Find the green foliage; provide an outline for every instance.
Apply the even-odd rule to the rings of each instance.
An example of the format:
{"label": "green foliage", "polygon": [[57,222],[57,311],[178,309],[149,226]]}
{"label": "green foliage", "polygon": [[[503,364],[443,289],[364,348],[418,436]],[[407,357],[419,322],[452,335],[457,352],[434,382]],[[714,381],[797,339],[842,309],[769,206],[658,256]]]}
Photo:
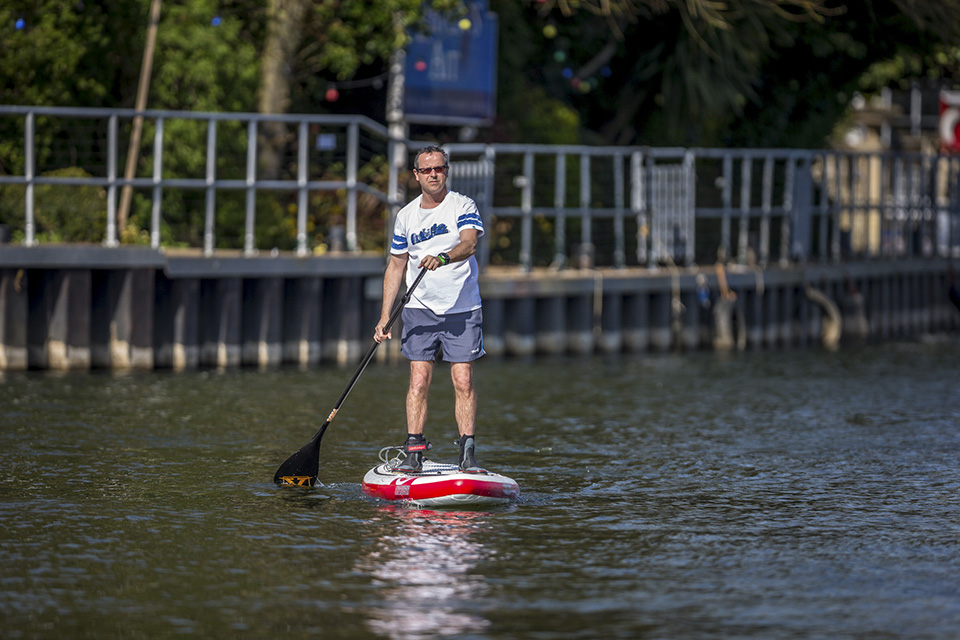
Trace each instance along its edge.
{"label": "green foliage", "polygon": [[[874,62],[909,55],[940,60],[941,79],[957,72],[948,50],[960,37],[960,6],[938,0],[899,0],[889,3],[833,3],[814,1],[747,0],[736,3],[705,3],[694,0],[665,3],[652,0],[614,0],[598,4],[562,0],[528,1],[524,17],[533,46],[528,69],[551,98],[565,101],[580,114],[584,128],[600,135],[596,141],[611,144],[632,144],[702,146],[780,146],[820,147],[843,113],[860,77]],[[491,0],[494,10],[509,10],[510,0]],[[509,102],[502,102],[502,117],[517,117]]]}
{"label": "green foliage", "polygon": [[[87,66],[97,54],[105,51],[109,45],[107,28],[99,7],[92,7],[88,10],[79,10],[74,4],[53,0],[7,0],[0,8],[0,66],[4,79],[3,103],[30,105],[75,104],[77,99],[94,102],[101,100],[108,92],[107,76],[102,65]],[[16,29],[17,19],[22,19],[22,28]]]}
{"label": "green foliage", "polygon": [[875,63],[860,77],[858,82],[860,90],[867,94],[872,94],[886,87],[896,87],[907,90],[913,80],[923,78],[942,81],[949,85],[956,86],[960,83],[960,46],[947,45],[936,45],[926,56],[913,51],[900,51],[895,56]]}
{"label": "green foliage", "polygon": [[[360,68],[385,64],[395,49],[406,45],[409,39],[409,30],[427,28],[422,24],[424,0],[318,0],[311,3],[306,22],[303,26],[303,45],[291,69],[291,112],[311,113],[318,111],[318,105],[325,105],[324,93],[331,82],[351,80]],[[427,0],[428,6],[444,15],[457,16],[466,11],[462,0]]]}
{"label": "green foliage", "polygon": [[[101,187],[40,184],[34,188],[34,206],[35,238],[37,242],[102,242],[105,236],[106,222],[106,193]],[[9,224],[13,230],[12,241],[23,242],[24,236],[25,188],[19,185],[0,185],[0,224]],[[89,174],[79,168],[68,168],[45,173],[43,177],[88,178]]]}
{"label": "green foliage", "polygon": [[184,4],[164,3],[161,23],[158,29],[156,54],[149,102],[150,108],[201,111],[254,111],[258,78],[258,47],[247,30],[244,16],[230,13],[219,14],[218,9],[222,3],[212,0],[197,0]]}

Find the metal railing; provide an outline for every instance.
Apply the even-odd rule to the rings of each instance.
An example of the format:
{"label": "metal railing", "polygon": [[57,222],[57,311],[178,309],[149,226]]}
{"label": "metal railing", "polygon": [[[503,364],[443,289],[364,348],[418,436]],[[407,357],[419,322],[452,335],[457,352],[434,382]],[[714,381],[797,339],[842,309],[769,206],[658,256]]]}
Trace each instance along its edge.
{"label": "metal railing", "polygon": [[[212,254],[218,247],[218,203],[230,194],[243,194],[242,250],[248,256],[258,252],[256,232],[259,193],[280,192],[286,208],[295,210],[295,249],[300,256],[309,252],[308,229],[309,195],[316,192],[334,193],[342,204],[345,249],[358,250],[357,195],[365,194],[387,207],[391,201],[383,185],[360,180],[361,164],[373,158],[387,158],[391,144],[385,127],[362,116],[268,115],[249,113],[218,113],[0,106],[0,123],[13,117],[21,122],[24,165],[18,175],[0,175],[0,185],[24,185],[23,245],[36,245],[36,187],[43,185],[65,187],[96,186],[105,189],[106,213],[103,245],[118,246],[117,195],[123,186],[140,190],[150,201],[149,244],[160,248],[165,195],[173,191],[202,194],[202,247],[205,254]],[[146,143],[142,166],[153,169],[149,175],[120,176],[118,172],[126,147],[120,130],[129,131],[135,118],[142,118],[147,129],[152,131],[152,145]],[[263,179],[258,174],[259,141],[266,125],[281,126],[286,152],[281,179]],[[167,156],[178,145],[188,145],[194,154],[203,149],[202,175],[176,175]],[[51,174],[58,168],[78,165],[91,175],[65,177]],[[61,150],[72,146],[88,150],[82,159]],[[328,178],[322,170],[336,164],[338,174]],[[70,128],[83,121],[91,123],[68,134]],[[170,136],[171,124],[179,125],[177,134]],[[42,162],[38,139],[45,143]],[[224,157],[239,151],[243,157]]]}
{"label": "metal railing", "polygon": [[513,261],[525,268],[548,265],[560,268],[569,262],[615,266],[709,263],[719,260],[761,264],[869,258],[960,256],[960,157],[945,155],[768,149],[683,149],[521,145],[485,145],[447,144],[452,159],[451,186],[476,198],[489,222],[486,260],[498,261],[497,247],[514,245]]}
{"label": "metal railing", "polygon": [[[445,145],[451,156],[450,186],[476,199],[488,232],[480,256],[482,264],[534,266],[656,266],[730,261],[761,264],[870,258],[960,256],[960,157],[911,153],[765,149],[701,149],[457,143]],[[222,248],[241,248],[246,256],[265,248],[264,220],[272,215],[286,225],[291,250],[307,255],[323,242],[336,248],[339,231],[345,251],[386,250],[393,213],[403,204],[410,154],[422,145],[408,140],[391,140],[385,127],[361,116],[276,115],[0,106],[0,128],[23,132],[23,168],[0,164],[0,184],[23,188],[23,245],[37,244],[37,188],[47,185],[63,188],[98,187],[104,191],[103,245],[118,245],[117,190],[127,186],[139,193],[141,210],[149,203],[149,245],[165,246],[164,233],[174,216],[203,229],[185,242],[209,255]],[[144,145],[141,175],[120,176],[125,134],[140,116],[153,142]],[[261,179],[258,157],[265,127],[280,127],[284,152],[279,179]],[[83,175],[56,175],[63,167],[82,167]],[[183,167],[193,167],[203,175],[179,175]],[[203,205],[191,207],[190,193]],[[71,128],[81,121],[93,124]]]}

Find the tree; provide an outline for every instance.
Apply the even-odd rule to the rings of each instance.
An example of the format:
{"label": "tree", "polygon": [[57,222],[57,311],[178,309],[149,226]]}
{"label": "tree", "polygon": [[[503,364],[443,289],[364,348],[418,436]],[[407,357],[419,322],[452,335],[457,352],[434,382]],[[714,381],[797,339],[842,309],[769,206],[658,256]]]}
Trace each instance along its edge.
{"label": "tree", "polygon": [[[385,64],[395,49],[404,47],[408,39],[408,29],[419,25],[424,15],[422,0],[268,0],[267,27],[260,72],[258,111],[265,114],[282,114],[290,111],[311,112],[324,102],[324,91],[337,81],[349,80],[362,67],[376,63]],[[260,167],[263,178],[279,177],[281,153],[286,144],[286,132],[278,122],[264,127],[261,133]],[[435,10],[455,15],[465,10],[462,0],[429,0],[428,5]],[[317,76],[324,78],[320,83],[316,81]]]}
{"label": "tree", "polygon": [[544,51],[537,61],[550,96],[566,99],[582,116],[585,128],[598,134],[598,140],[608,144],[819,146],[847,106],[844,99],[871,64],[906,49],[926,53],[942,43],[956,42],[960,33],[960,6],[936,0],[848,3],[818,1],[744,0],[711,4],[697,0],[528,0],[528,17],[543,27],[539,39]]}

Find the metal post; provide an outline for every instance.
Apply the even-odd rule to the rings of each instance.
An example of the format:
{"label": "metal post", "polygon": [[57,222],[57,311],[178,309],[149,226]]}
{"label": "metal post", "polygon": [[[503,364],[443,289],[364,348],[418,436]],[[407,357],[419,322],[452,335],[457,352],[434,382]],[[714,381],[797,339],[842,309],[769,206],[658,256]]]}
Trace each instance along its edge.
{"label": "metal post", "polygon": [[25,178],[26,182],[25,201],[25,246],[36,246],[35,231],[34,194],[35,160],[34,150],[35,138],[35,120],[33,112],[27,112],[25,119]]}
{"label": "metal post", "polygon": [[151,221],[151,248],[159,249],[161,243],[160,226],[160,218],[162,199],[162,165],[164,130],[164,117],[157,117],[154,141],[153,176],[152,178],[153,186]]}
{"label": "metal post", "polygon": [[794,218],[794,198],[796,163],[796,159],[791,153],[786,156],[783,201],[783,211],[781,229],[780,256],[779,261],[780,265],[785,267],[789,264],[791,257],[791,222]]}
{"label": "metal post", "polygon": [[216,179],[216,149],[217,129],[216,120],[210,118],[208,122],[206,158],[206,181],[205,215],[204,246],[204,255],[211,256],[214,252],[215,203],[216,192],[214,184]]}
{"label": "metal post", "polygon": [[828,250],[829,205],[828,155],[825,153],[820,156],[822,167],[820,181],[820,222],[819,245],[820,261],[827,261],[829,257]]}
{"label": "metal post", "polygon": [[835,174],[836,196],[834,200],[834,204],[832,217],[833,231],[831,242],[831,252],[832,258],[835,262],[839,262],[841,258],[840,225],[840,216],[843,196],[842,194],[841,155],[837,153],[832,154],[835,167]]}
{"label": "metal post", "polygon": [[644,186],[646,210],[646,219],[648,227],[650,242],[650,253],[647,268],[655,269],[659,268],[662,246],[657,228],[659,224],[658,218],[660,214],[659,208],[660,200],[655,190],[655,182],[657,169],[653,153],[647,153],[644,180]]}
{"label": "metal post", "polygon": [[879,154],[878,202],[879,227],[880,239],[880,257],[886,257],[890,255],[889,207],[887,203],[888,173],[888,168],[889,164],[886,154]]}
{"label": "metal post", "polygon": [[108,181],[107,194],[107,224],[105,246],[110,247],[118,246],[117,236],[116,213],[117,146],[118,116],[115,114],[110,116],[108,123],[108,158],[107,177]]}
{"label": "metal post", "polygon": [[644,195],[643,171],[642,167],[643,157],[641,152],[637,151],[631,154],[631,212],[636,216],[637,226],[637,264],[644,265],[647,259],[647,248],[646,243],[648,235],[644,209],[646,205]]}
{"label": "metal post", "polygon": [[749,155],[745,155],[741,161],[741,179],[740,202],[741,215],[739,226],[738,253],[738,260],[740,264],[746,264],[749,245],[749,224],[750,206],[752,183],[752,159]]}
{"label": "metal post", "polygon": [[255,253],[255,244],[256,178],[258,146],[257,142],[258,130],[258,122],[252,118],[247,124],[247,146],[245,188],[245,219],[244,252],[247,256]]}
{"label": "metal post", "polygon": [[590,208],[591,192],[590,177],[591,157],[586,154],[580,154],[580,199],[581,221],[581,253],[579,262],[581,267],[588,266],[593,268],[592,227],[592,217]]}
{"label": "metal post", "polygon": [[297,247],[296,252],[299,257],[307,254],[307,233],[308,191],[307,186],[309,175],[309,147],[308,126],[306,121],[301,121],[299,125],[298,138],[298,167],[297,171],[298,193],[297,220]]}
{"label": "metal post", "polygon": [[566,218],[564,210],[565,206],[566,178],[566,155],[563,151],[556,153],[555,162],[555,185],[554,196],[555,218],[555,254],[553,266],[558,269],[564,267],[567,262],[566,249]]}
{"label": "metal post", "polygon": [[520,265],[522,270],[530,271],[532,267],[532,207],[534,176],[534,155],[528,151],[524,156],[524,162],[523,166],[524,176],[522,183],[522,203]]}
{"label": "metal post", "polygon": [[353,252],[358,250],[357,223],[357,183],[358,165],[359,125],[355,122],[351,122],[347,129],[347,173],[346,177],[347,187],[347,205],[346,238],[347,250]]}
{"label": "metal post", "polygon": [[[848,171],[850,199],[849,203],[850,247],[851,255],[857,254],[862,256],[863,250],[862,238],[860,236],[858,221],[860,217],[858,211],[861,207],[859,202],[858,191],[860,183],[860,156],[855,153],[851,153],[848,160],[849,164],[849,171]],[[859,244],[860,250],[855,249]]]}
{"label": "metal post", "polygon": [[721,262],[725,262],[731,255],[732,242],[731,238],[732,198],[733,172],[733,157],[729,154],[725,154],[723,157],[722,169],[723,173],[722,184],[722,202],[723,214],[721,222],[721,244],[720,255],[718,257]]}
{"label": "metal post", "polygon": [[696,251],[696,226],[695,222],[696,210],[696,165],[694,152],[688,150],[684,155],[683,166],[683,190],[686,192],[681,194],[684,204],[683,218],[685,250],[685,258],[688,265],[695,265]]}
{"label": "metal post", "polygon": [[770,256],[770,238],[773,189],[773,176],[774,160],[772,155],[767,155],[764,160],[762,179],[762,216],[760,222],[759,257],[759,262],[762,267],[768,264]]}
{"label": "metal post", "polygon": [[[496,153],[495,148],[491,145],[486,145],[482,159],[483,173],[483,192],[484,210],[480,212],[482,219],[485,232],[489,232],[490,224],[492,217],[494,180]],[[490,248],[490,242],[482,242],[480,246],[479,260],[481,269],[483,269],[489,264]]]}
{"label": "metal post", "polygon": [[614,174],[614,249],[613,264],[615,268],[623,268],[625,264],[624,212],[625,199],[624,170],[624,158],[623,154],[618,153],[613,156]]}

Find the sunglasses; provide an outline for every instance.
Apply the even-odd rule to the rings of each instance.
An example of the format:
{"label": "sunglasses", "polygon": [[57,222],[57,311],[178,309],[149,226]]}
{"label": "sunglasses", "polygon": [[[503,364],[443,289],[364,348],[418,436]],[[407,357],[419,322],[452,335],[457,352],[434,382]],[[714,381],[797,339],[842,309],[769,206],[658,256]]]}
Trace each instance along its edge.
{"label": "sunglasses", "polygon": [[413,170],[422,175],[428,175],[432,173],[440,174],[445,173],[448,168],[447,164],[442,166],[426,167]]}

